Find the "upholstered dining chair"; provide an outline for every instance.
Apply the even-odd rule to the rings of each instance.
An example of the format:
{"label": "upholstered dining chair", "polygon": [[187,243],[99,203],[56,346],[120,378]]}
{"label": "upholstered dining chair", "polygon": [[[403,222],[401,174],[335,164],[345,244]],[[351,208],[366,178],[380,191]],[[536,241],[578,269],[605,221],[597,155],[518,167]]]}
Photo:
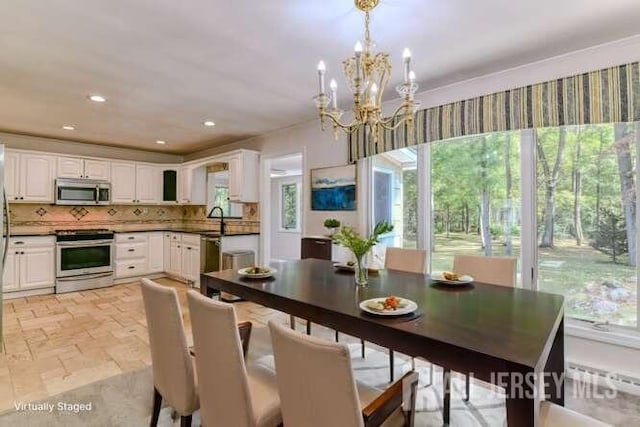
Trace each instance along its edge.
{"label": "upholstered dining chair", "polygon": [[[411,371],[381,394],[376,390],[357,383],[352,370],[350,351],[346,345],[299,333],[271,320],[269,326],[271,332],[278,386],[280,394],[283,420],[285,426],[321,427],[330,426],[353,427],[368,426],[413,426],[416,391],[418,382],[418,374]],[[409,391],[407,400],[403,403],[403,389]]]}
{"label": "upholstered dining chair", "polygon": [[[411,249],[392,247],[387,247],[385,257],[385,268],[387,269],[420,274],[426,274],[426,262],[427,254],[425,250],[417,249]],[[394,378],[394,354],[393,350],[389,350],[390,378],[390,382],[393,382]]]}
{"label": "upholstered dining chair", "polygon": [[539,418],[540,418],[540,427],[611,427],[610,425],[584,415],[547,401],[542,401],[540,404]]}
{"label": "upholstered dining chair", "polygon": [[141,284],[144,306],[146,315],[152,364],[154,388],[153,409],[150,426],[156,427],[163,398],[181,417],[181,426],[191,426],[192,413],[199,408],[199,402],[195,379],[193,362],[187,343],[182,320],[182,314],[176,290],[171,287],[160,285],[144,278]]}
{"label": "upholstered dining chair", "polygon": [[[473,277],[475,281],[496,285],[508,287],[516,287],[517,262],[517,258],[511,257],[497,257],[455,254],[453,262],[453,271],[457,273],[467,274]],[[445,420],[448,419],[448,409],[450,405],[450,370],[446,368],[444,370],[445,387],[444,400]],[[468,401],[470,397],[470,379],[468,375],[465,375],[465,395],[464,400]]]}
{"label": "upholstered dining chair", "polygon": [[204,426],[273,427],[280,425],[282,421],[278,391],[274,373],[267,368],[254,364],[247,366],[243,357],[240,336],[236,327],[236,317],[233,305],[213,300],[204,296],[191,289],[187,294],[192,326],[200,402],[200,413]]}
{"label": "upholstered dining chair", "polygon": [[475,281],[491,284],[510,287],[516,287],[517,259],[513,257],[495,257],[455,254],[453,262],[453,271],[459,273],[471,275]]}

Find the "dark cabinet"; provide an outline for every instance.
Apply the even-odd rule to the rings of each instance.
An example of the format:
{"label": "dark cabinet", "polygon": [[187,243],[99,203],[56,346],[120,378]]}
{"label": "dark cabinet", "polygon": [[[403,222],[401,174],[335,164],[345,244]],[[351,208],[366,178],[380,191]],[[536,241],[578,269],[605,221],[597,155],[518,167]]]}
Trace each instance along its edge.
{"label": "dark cabinet", "polygon": [[326,260],[332,260],[332,243],[331,239],[325,238],[316,238],[306,237],[302,238],[301,245],[301,259],[312,258]]}
{"label": "dark cabinet", "polygon": [[163,201],[177,201],[177,170],[163,170]]}

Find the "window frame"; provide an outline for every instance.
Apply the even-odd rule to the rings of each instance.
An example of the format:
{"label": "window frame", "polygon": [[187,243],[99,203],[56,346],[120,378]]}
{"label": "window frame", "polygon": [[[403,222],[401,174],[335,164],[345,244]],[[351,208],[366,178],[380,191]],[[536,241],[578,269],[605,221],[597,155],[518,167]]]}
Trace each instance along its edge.
{"label": "window frame", "polygon": [[[520,252],[521,274],[520,287],[539,292],[538,281],[537,190],[536,186],[537,158],[536,148],[537,134],[536,129],[524,129],[520,131],[520,175],[521,207],[520,211],[521,231],[521,245]],[[417,145],[418,153],[417,165],[418,173],[418,226],[417,247],[427,250],[428,272],[431,272],[431,265],[433,233],[433,198],[431,176],[431,160],[432,152],[430,143]],[[617,345],[640,349],[640,281],[636,289],[637,322],[635,327],[607,323],[606,329],[599,329],[600,322],[579,319],[566,316],[566,330],[569,335]],[[362,184],[367,186],[363,194],[374,196],[364,204],[367,210],[366,216],[371,222],[367,227],[370,232],[373,227],[374,211],[373,197],[375,198],[373,181],[374,171],[384,169],[374,165],[373,158],[367,158],[362,163],[370,177],[370,181]],[[636,167],[634,171],[636,183],[636,206],[638,214],[636,218],[636,239],[640,245],[640,167]],[[636,165],[640,165],[640,144],[635,144]],[[640,276],[640,249],[636,254],[636,270]],[[635,122],[636,132],[640,132],[640,122]]]}
{"label": "window frame", "polygon": [[[290,233],[301,233],[301,224],[302,220],[301,215],[301,203],[302,199],[301,194],[301,183],[295,180],[284,180],[278,183],[279,193],[279,200],[278,205],[279,209],[278,228],[279,232]],[[296,226],[293,228],[287,228],[283,227],[284,219],[284,187],[294,185],[295,185],[296,193],[295,201],[296,205],[295,213],[296,219]]]}

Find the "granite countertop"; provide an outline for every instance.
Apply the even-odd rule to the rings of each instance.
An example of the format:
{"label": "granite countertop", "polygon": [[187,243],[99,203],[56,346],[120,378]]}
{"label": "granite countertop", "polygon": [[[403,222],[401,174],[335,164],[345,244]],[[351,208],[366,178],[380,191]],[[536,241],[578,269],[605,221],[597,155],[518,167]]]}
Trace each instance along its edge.
{"label": "granite countertop", "polygon": [[[213,230],[209,230],[185,228],[160,228],[156,229],[132,230],[119,231],[113,230],[117,233],[153,232],[155,231],[199,234],[214,237],[220,237],[220,232]],[[30,231],[32,232],[12,232],[11,237],[47,236],[52,236],[56,234],[55,231],[50,231],[36,232]],[[231,232],[224,234],[224,237],[256,235],[261,234],[258,232]]]}

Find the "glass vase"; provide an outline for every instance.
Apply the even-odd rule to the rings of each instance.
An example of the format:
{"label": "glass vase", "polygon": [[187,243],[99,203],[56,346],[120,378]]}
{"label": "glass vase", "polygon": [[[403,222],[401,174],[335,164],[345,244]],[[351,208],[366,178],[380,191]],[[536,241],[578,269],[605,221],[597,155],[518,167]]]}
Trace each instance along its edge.
{"label": "glass vase", "polygon": [[365,264],[365,255],[357,256],[356,255],[355,274],[355,281],[357,286],[366,286],[368,281],[368,270]]}

